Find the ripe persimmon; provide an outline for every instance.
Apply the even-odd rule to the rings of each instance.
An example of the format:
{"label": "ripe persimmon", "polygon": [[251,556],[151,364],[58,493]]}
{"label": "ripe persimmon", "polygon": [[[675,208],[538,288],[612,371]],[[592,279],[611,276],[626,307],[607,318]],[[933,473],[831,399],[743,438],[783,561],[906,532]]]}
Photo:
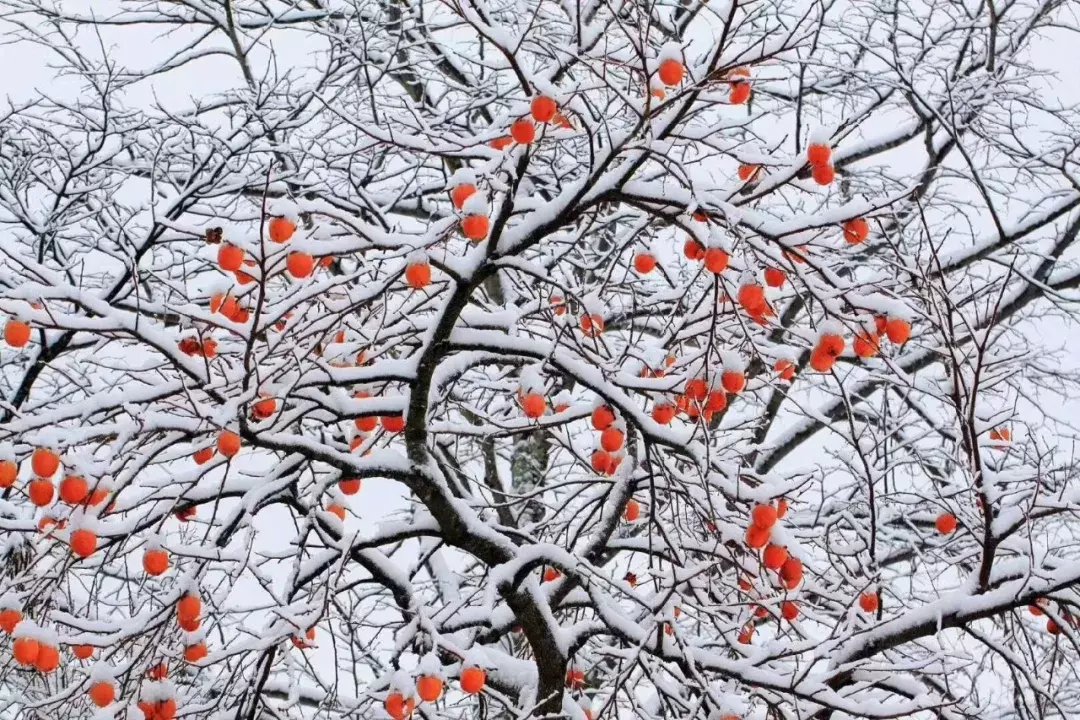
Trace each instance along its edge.
{"label": "ripe persimmon", "polygon": [[769,287],[782,288],[786,281],[787,277],[785,272],[779,268],[767,267],[764,272],[764,278],[766,283]]}
{"label": "ripe persimmon", "polygon": [[216,452],[214,446],[208,446],[198,450],[193,454],[193,458],[196,464],[200,465],[204,464],[212,459]]}
{"label": "ripe persimmon", "polygon": [[602,449],[597,449],[592,454],[590,460],[591,466],[594,471],[599,474],[607,474],[610,469],[612,461],[611,454]]}
{"label": "ripe persimmon", "polygon": [[111,682],[100,681],[93,684],[88,691],[88,695],[95,706],[103,709],[114,702],[116,695],[115,685]]}
{"label": "ripe persimmon", "polygon": [[175,720],[177,709],[176,699],[168,698],[167,699],[151,702],[140,701],[138,704],[139,709],[143,712],[146,720]]}
{"label": "ripe persimmon", "polygon": [[811,143],[807,149],[807,162],[812,166],[822,166],[831,164],[832,151],[829,145],[821,143]]}
{"label": "ripe persimmon", "polygon": [[848,244],[855,245],[861,244],[868,238],[870,231],[870,227],[868,221],[863,218],[855,218],[844,223],[843,230],[845,240]]}
{"label": "ripe persimmon", "polygon": [[821,373],[829,372],[835,364],[837,357],[817,347],[811,354],[809,364],[812,369]]}
{"label": "ripe persimmon", "polygon": [[55,488],[52,482],[46,479],[40,478],[36,478],[28,484],[28,493],[31,503],[38,507],[44,507],[52,503],[55,493]]}
{"label": "ripe persimmon", "polygon": [[597,337],[602,334],[605,328],[605,323],[603,317],[599,314],[584,314],[580,320],[580,326],[583,333],[588,337]]}
{"label": "ripe persimmon", "polygon": [[37,639],[29,636],[24,636],[15,639],[12,647],[14,660],[21,666],[26,667],[34,665],[40,652],[41,647]]}
{"label": "ripe persimmon", "polygon": [[314,627],[311,627],[305,632],[303,636],[297,635],[292,636],[290,639],[295,648],[302,649],[307,649],[313,647],[316,635],[316,631]]}
{"label": "ripe persimmon", "polygon": [[286,262],[286,267],[290,275],[294,278],[299,279],[303,279],[311,276],[315,269],[316,262],[310,254],[298,251],[289,253]]}
{"label": "ripe persimmon", "polygon": [[723,272],[727,269],[730,258],[729,254],[721,248],[709,248],[705,250],[703,259],[706,269],[713,274],[719,274]]}
{"label": "ripe persimmon", "polygon": [[186,618],[178,619],[177,625],[186,632],[194,632],[198,630],[201,625],[201,617],[195,617],[193,618]]}
{"label": "ripe persimmon", "polygon": [[705,247],[693,237],[688,237],[684,245],[684,256],[693,261],[699,261],[704,259],[705,253]]}
{"label": "ripe persimmon", "polygon": [[346,508],[340,504],[334,503],[326,507],[326,511],[336,516],[341,522],[345,522],[347,514]]}
{"label": "ripe persimmon", "polygon": [[546,96],[539,96],[534,98],[531,104],[531,115],[536,122],[543,123],[547,123],[553,120],[558,110],[558,103],[553,99]]}
{"label": "ripe persimmon", "polygon": [[528,119],[523,118],[514,122],[511,126],[510,133],[513,140],[517,143],[523,145],[531,144],[536,139],[536,128],[534,123]]}
{"label": "ripe persimmon", "polygon": [[935,522],[935,526],[938,532],[943,535],[947,535],[951,534],[957,529],[958,523],[956,518],[952,513],[945,512],[938,516]]}
{"label": "ripe persimmon", "polygon": [[879,605],[879,597],[877,592],[868,591],[861,594],[859,598],[859,605],[863,612],[868,613],[868,614],[877,612]]}
{"label": "ripe persimmon", "polygon": [[903,318],[891,317],[886,320],[886,335],[891,342],[902,345],[910,338],[911,332],[911,326],[909,322]]}
{"label": "ripe persimmon", "polygon": [[461,223],[462,234],[468,239],[474,242],[480,242],[487,238],[490,230],[490,219],[485,215],[476,214],[466,216]]}
{"label": "ripe persimmon", "polygon": [[780,568],[780,576],[785,585],[788,589],[794,589],[802,581],[804,572],[802,562],[798,559],[794,557],[789,557]]}
{"label": "ripe persimmon", "polygon": [[23,348],[29,343],[31,336],[31,328],[29,324],[15,319],[9,319],[5,325],[4,332],[5,343],[14,348]]}
{"label": "ripe persimmon", "polygon": [[721,383],[726,392],[734,395],[738,395],[745,389],[746,381],[745,374],[741,371],[730,370],[722,372]]}
{"label": "ripe persimmon", "polygon": [[729,101],[732,105],[741,105],[746,103],[750,98],[752,93],[752,89],[749,82],[741,81],[731,82],[730,88]]}
{"label": "ripe persimmon", "polygon": [[834,333],[825,333],[820,338],[818,342],[817,348],[823,352],[834,357],[838,357],[843,353],[845,346],[845,342],[842,336]]}
{"label": "ripe persimmon", "polygon": [[277,401],[273,398],[263,398],[253,403],[251,411],[252,417],[258,421],[265,420],[273,416],[277,409]]}
{"label": "ripe persimmon", "polygon": [[467,694],[474,695],[483,691],[486,683],[486,672],[482,669],[478,667],[468,667],[461,671],[460,678],[460,684],[462,691]]}
{"label": "ripe persimmon", "polygon": [[551,567],[545,569],[543,576],[543,582],[553,582],[561,577],[561,572],[557,568]]}
{"label": "ripe persimmon", "polygon": [[777,511],[773,506],[766,504],[758,504],[752,509],[751,514],[752,524],[757,527],[769,530],[777,523]]}
{"label": "ripe persimmon", "polygon": [[765,548],[762,556],[762,560],[765,567],[771,570],[778,571],[787,559],[789,554],[786,548],[772,543],[770,543]]}
{"label": "ripe persimmon", "polygon": [[774,366],[774,370],[777,372],[781,379],[789,382],[793,380],[796,374],[796,367],[790,360],[784,359],[779,359]]}
{"label": "ripe persimmon", "polygon": [[752,164],[740,164],[737,173],[740,180],[744,182],[749,182],[755,178],[760,170],[760,166]]}
{"label": "ripe persimmon", "polygon": [[388,695],[384,702],[384,708],[389,716],[394,720],[405,720],[412,715],[415,709],[415,699],[411,697],[406,699],[400,692],[395,692]]}
{"label": "ripe persimmon", "polygon": [[217,441],[217,451],[226,458],[231,458],[238,454],[241,448],[241,439],[238,434],[229,430],[222,430],[219,434]]}
{"label": "ripe persimmon", "polygon": [[23,614],[20,610],[12,608],[5,608],[0,611],[0,630],[10,635],[14,631],[15,627],[23,618]]}
{"label": "ripe persimmon", "polygon": [[541,417],[545,414],[547,407],[547,403],[546,399],[543,395],[536,393],[526,393],[521,401],[522,408],[525,416],[531,419],[537,419]]}
{"label": "ripe persimmon", "polygon": [[633,264],[634,268],[639,274],[646,275],[650,274],[657,267],[657,260],[653,254],[646,252],[641,252],[634,257]]}
{"label": "ripe persimmon", "polygon": [[676,407],[669,403],[663,403],[654,406],[651,413],[652,419],[659,424],[664,425],[670,424],[676,415]]}
{"label": "ripe persimmon", "polygon": [[502,136],[489,142],[490,147],[497,151],[502,151],[513,144],[513,138],[506,136]]}
{"label": "ripe persimmon", "polygon": [[835,178],[835,170],[832,165],[814,165],[811,173],[814,180],[818,185],[827,186],[831,184]]}
{"label": "ripe persimmon", "polygon": [[738,295],[738,301],[745,311],[749,313],[758,313],[762,308],[767,307],[767,302],[764,289],[760,284],[749,282],[744,284],[739,288]]}
{"label": "ripe persimmon", "polygon": [[46,674],[51,673],[58,669],[61,660],[59,650],[56,646],[49,644],[39,643],[39,651],[34,662],[34,667],[40,672]]}
{"label": "ripe persimmon", "polygon": [[159,576],[167,572],[170,566],[169,555],[165,550],[158,548],[154,548],[144,552],[142,560],[143,567],[146,573],[151,576]]}
{"label": "ripe persimmon", "polygon": [[380,417],[380,422],[384,430],[388,433],[394,434],[402,432],[406,426],[406,419],[404,415],[399,413],[394,415],[385,415]]}
{"label": "ripe persimmon", "polygon": [[698,377],[689,379],[685,385],[685,394],[688,399],[697,402],[703,402],[707,397],[709,389],[707,381],[703,378]]}
{"label": "ripe persimmon", "polygon": [[70,542],[70,546],[73,553],[80,558],[86,558],[93,554],[97,548],[98,538],[94,532],[85,528],[81,528],[71,532]]}
{"label": "ripe persimmon", "polygon": [[461,210],[465,202],[477,192],[476,186],[471,183],[463,183],[454,187],[451,191],[451,200],[456,210]]}
{"label": "ripe persimmon", "polygon": [[600,439],[601,447],[606,451],[610,453],[617,452],[623,448],[625,437],[624,432],[616,426],[610,426],[602,431]]}
{"label": "ripe persimmon", "polygon": [[296,224],[286,217],[276,216],[271,218],[268,224],[268,231],[270,239],[276,243],[284,243],[291,239],[296,230]]}
{"label": "ripe persimmon", "polygon": [[430,703],[437,702],[443,693],[444,684],[442,679],[436,676],[425,675],[420,677],[417,681],[416,687],[418,695],[422,701]]}
{"label": "ripe persimmon", "polygon": [[88,645],[74,645],[71,649],[73,655],[80,660],[86,660],[92,657],[95,651],[95,647]]}
{"label": "ripe persimmon", "polygon": [[640,518],[641,508],[640,504],[632,498],[628,500],[624,510],[623,516],[626,521],[631,523],[635,522]]}
{"label": "ripe persimmon", "polygon": [[362,486],[362,480],[359,478],[348,478],[339,480],[338,487],[344,495],[354,495],[358,493]]}
{"label": "ripe persimmon", "polygon": [[753,549],[761,549],[767,545],[771,536],[771,531],[767,528],[763,528],[753,525],[748,528],[746,535],[746,542],[749,547]]}
{"label": "ripe persimmon", "polygon": [[59,489],[59,494],[62,501],[70,505],[77,505],[83,503],[89,496],[89,485],[83,477],[74,475],[68,475],[60,482]]}
{"label": "ripe persimmon", "polygon": [[188,592],[181,597],[178,602],[176,608],[176,613],[179,620],[185,620],[199,619],[202,611],[202,603],[200,598],[196,593]]}
{"label": "ripe persimmon", "polygon": [[193,356],[199,354],[201,349],[201,345],[197,338],[193,337],[184,337],[178,343],[178,349],[185,354],[189,356]]}
{"label": "ripe persimmon", "polygon": [[6,489],[13,486],[18,474],[18,466],[13,460],[0,460],[0,489]]}
{"label": "ripe persimmon", "polygon": [[666,86],[671,87],[679,85],[683,80],[685,73],[685,69],[682,63],[678,60],[670,58],[660,63],[657,74],[661,82]]}
{"label": "ripe persimmon", "polygon": [[777,515],[778,519],[783,519],[787,515],[789,507],[787,499],[782,498],[777,501]]}
{"label": "ripe persimmon", "polygon": [[862,332],[856,335],[853,344],[853,348],[856,355],[863,359],[868,359],[877,356],[880,350],[878,338],[873,334],[866,332]]}
{"label": "ripe persimmon", "polygon": [[707,397],[705,406],[706,414],[705,419],[708,423],[711,419],[711,415],[725,410],[727,406],[727,393],[723,390],[712,390]]}
{"label": "ripe persimmon", "polygon": [[35,475],[41,478],[52,478],[60,467],[60,459],[58,455],[50,449],[44,448],[36,448],[32,454],[31,461],[31,467]]}
{"label": "ripe persimmon", "polygon": [[415,290],[421,289],[427,286],[431,283],[432,276],[430,263],[425,262],[415,262],[408,264],[405,270],[405,278],[408,285]]}
{"label": "ripe persimmon", "polygon": [[223,243],[219,249],[217,258],[219,267],[223,270],[229,272],[234,272],[239,270],[243,267],[245,256],[244,249],[228,243]]}
{"label": "ripe persimmon", "polygon": [[781,613],[783,618],[789,622],[795,620],[799,614],[799,610],[797,604],[792,601],[784,601],[781,606]]}
{"label": "ripe persimmon", "polygon": [[748,645],[752,643],[754,632],[754,626],[750,624],[741,629],[737,637],[737,641],[741,644]]}
{"label": "ripe persimmon", "polygon": [[199,662],[208,656],[208,649],[204,641],[185,646],[184,653],[185,661],[190,664],[194,664]]}

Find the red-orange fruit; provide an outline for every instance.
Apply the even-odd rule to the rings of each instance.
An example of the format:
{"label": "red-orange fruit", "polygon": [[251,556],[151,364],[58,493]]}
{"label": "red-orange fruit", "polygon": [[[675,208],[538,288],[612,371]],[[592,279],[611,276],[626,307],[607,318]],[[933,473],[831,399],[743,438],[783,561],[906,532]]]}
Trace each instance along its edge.
{"label": "red-orange fruit", "polygon": [[867,220],[863,218],[855,218],[844,223],[843,228],[845,241],[849,244],[855,245],[863,243],[868,238],[870,230],[869,224]]}
{"label": "red-orange fruit", "polygon": [[243,266],[245,255],[244,250],[228,243],[223,243],[219,249],[218,256],[218,263],[220,268],[228,272],[234,272],[240,270]]}
{"label": "red-orange fruit", "polygon": [[31,336],[31,329],[29,324],[13,319],[9,319],[5,325],[4,332],[5,343],[14,348],[20,348],[24,347],[29,343]]}
{"label": "red-orange fruit", "polygon": [[217,442],[217,449],[225,458],[232,458],[241,450],[241,438],[237,433],[227,430],[222,430],[219,435]]}
{"label": "red-orange fruit", "polygon": [[443,682],[441,678],[433,676],[422,676],[417,681],[417,693],[421,700],[429,703],[436,702],[443,695]]}
{"label": "red-orange fruit", "polygon": [[42,448],[38,448],[34,450],[31,459],[31,467],[35,475],[41,478],[50,478],[56,473],[60,466],[60,460],[58,455],[50,449]]}
{"label": "red-orange fruit", "polygon": [[769,287],[782,288],[786,281],[787,277],[785,272],[781,269],[769,267],[764,272],[764,278],[766,283]]}
{"label": "red-orange fruit", "polygon": [[77,505],[83,503],[89,496],[89,485],[83,477],[79,476],[67,476],[61,482],[59,486],[59,492],[61,500],[70,505]]}
{"label": "red-orange fruit", "polygon": [[462,691],[468,694],[474,695],[479,693],[484,689],[486,682],[486,673],[483,669],[476,667],[469,667],[462,671],[460,677],[460,683]]}
{"label": "red-orange fruit", "polygon": [[536,122],[547,123],[553,120],[558,110],[558,106],[555,100],[549,97],[543,96],[539,96],[534,99],[531,104],[531,115]]}
{"label": "red-orange fruit", "polygon": [[649,274],[656,268],[657,264],[656,257],[649,253],[644,252],[636,255],[633,262],[635,271],[640,274],[645,275]]}
{"label": "red-orange fruit", "polygon": [[519,119],[512,124],[511,129],[511,136],[516,143],[524,145],[530,144],[536,139],[536,128],[534,123],[528,119]]}
{"label": "red-orange fruit", "polygon": [[470,215],[462,219],[461,227],[463,235],[470,240],[475,242],[479,242],[487,238],[490,230],[490,219],[485,215]]}
{"label": "red-orange fruit", "polygon": [[935,522],[935,526],[938,532],[943,535],[948,535],[952,533],[956,530],[958,525],[956,517],[952,514],[947,512],[940,515]]}
{"label": "red-orange fruit", "polygon": [[531,419],[537,419],[541,417],[545,414],[547,406],[546,398],[542,395],[535,393],[528,393],[523,398],[521,402],[524,414]]}
{"label": "red-orange fruit", "polygon": [[116,692],[113,682],[97,682],[89,688],[88,695],[95,706],[102,708],[106,707],[114,701]]}
{"label": "red-orange fruit", "polygon": [[835,180],[835,169],[830,165],[815,165],[812,170],[812,177],[817,184],[823,186],[828,186]]}
{"label": "red-orange fruit", "polygon": [[685,73],[685,69],[682,63],[675,59],[667,59],[662,62],[658,69],[658,77],[663,84],[669,87],[678,85],[682,82]]}
{"label": "red-orange fruit", "polygon": [[155,577],[164,574],[169,569],[170,565],[168,553],[162,549],[156,548],[144,552],[142,563],[147,574]]}
{"label": "red-orange fruit", "polygon": [[405,428],[406,424],[406,417],[402,414],[386,415],[380,417],[380,421],[383,428],[386,432],[394,434],[402,432]]}
{"label": "red-orange fruit", "polygon": [[274,217],[269,221],[268,228],[269,236],[272,241],[276,243],[283,243],[288,241],[294,235],[297,226],[290,219],[283,217]]}

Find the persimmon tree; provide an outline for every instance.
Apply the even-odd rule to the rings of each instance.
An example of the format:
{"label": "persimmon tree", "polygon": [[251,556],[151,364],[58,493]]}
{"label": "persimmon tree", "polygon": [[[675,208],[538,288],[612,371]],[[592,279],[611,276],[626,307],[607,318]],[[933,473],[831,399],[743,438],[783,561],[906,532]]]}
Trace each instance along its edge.
{"label": "persimmon tree", "polygon": [[0,591],[0,717],[202,718],[537,717],[583,718],[1076,717],[1078,628],[1075,432],[1060,404],[1078,394],[1061,338],[1075,332],[1080,186],[1077,117],[1033,58],[1076,25],[1061,1],[904,3],[893,0],[676,2],[179,0],[75,5],[43,0],[0,0],[5,31],[25,47],[41,48],[64,85],[8,107],[0,121],[0,395],[0,523],[4,536]]}

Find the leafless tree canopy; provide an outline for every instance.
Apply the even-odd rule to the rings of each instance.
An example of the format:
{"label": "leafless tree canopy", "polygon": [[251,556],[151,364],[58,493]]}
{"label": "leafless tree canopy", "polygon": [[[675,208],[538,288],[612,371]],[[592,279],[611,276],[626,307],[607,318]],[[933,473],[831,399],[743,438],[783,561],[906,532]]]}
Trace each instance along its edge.
{"label": "leafless tree canopy", "polygon": [[1080,281],[1080,115],[1037,59],[1077,40],[1077,6],[1064,0],[281,0],[0,0],[0,31],[17,48],[53,80],[0,108],[0,472],[0,718],[387,718],[901,718],[1078,718],[1080,492],[1068,406],[1079,394],[1069,348]]}

